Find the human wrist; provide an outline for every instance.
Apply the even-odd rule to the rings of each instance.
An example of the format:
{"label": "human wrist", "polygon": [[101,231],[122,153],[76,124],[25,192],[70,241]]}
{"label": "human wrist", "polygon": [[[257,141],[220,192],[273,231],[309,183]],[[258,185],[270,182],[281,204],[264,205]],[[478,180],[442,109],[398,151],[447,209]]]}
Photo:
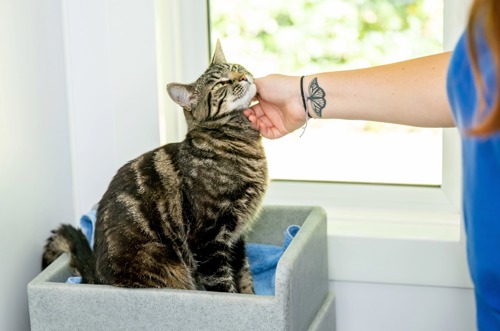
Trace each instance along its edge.
{"label": "human wrist", "polygon": [[326,106],[326,94],[324,90],[320,85],[318,79],[318,75],[309,75],[305,76],[302,76],[300,84],[303,107],[305,112],[309,118],[323,118],[323,112]]}
{"label": "human wrist", "polygon": [[301,76],[289,76],[285,83],[287,87],[288,103],[288,113],[290,117],[290,121],[298,128],[302,126],[306,122],[306,118],[302,98],[300,88],[300,84]]}
{"label": "human wrist", "polygon": [[308,97],[306,93],[306,88],[304,87],[305,81],[307,76],[305,75],[300,77],[300,94],[302,102],[303,111],[305,112],[306,120],[306,122],[309,118],[313,118],[313,116],[310,111],[310,103]]}

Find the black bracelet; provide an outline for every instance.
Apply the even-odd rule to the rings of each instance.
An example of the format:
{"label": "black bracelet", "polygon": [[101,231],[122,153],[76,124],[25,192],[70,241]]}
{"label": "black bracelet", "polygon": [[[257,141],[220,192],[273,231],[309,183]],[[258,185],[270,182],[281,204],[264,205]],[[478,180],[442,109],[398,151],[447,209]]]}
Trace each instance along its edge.
{"label": "black bracelet", "polygon": [[307,118],[312,118],[309,113],[307,107],[304,90],[303,87],[303,80],[305,76],[301,76],[300,81],[300,88],[303,105],[304,109],[306,113]]}
{"label": "black bracelet", "polygon": [[302,134],[301,132],[300,137],[302,137],[307,127],[309,118],[312,118],[309,114],[306,101],[306,96],[303,89],[303,82],[304,76],[301,76],[300,81],[300,88],[303,105],[305,112],[306,117],[306,121],[305,126],[301,129],[303,129]]}

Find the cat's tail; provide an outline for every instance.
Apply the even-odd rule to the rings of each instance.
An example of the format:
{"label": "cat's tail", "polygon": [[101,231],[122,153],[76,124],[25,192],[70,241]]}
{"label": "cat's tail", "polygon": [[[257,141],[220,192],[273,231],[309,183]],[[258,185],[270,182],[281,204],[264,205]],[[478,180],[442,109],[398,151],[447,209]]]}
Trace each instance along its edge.
{"label": "cat's tail", "polygon": [[70,225],[64,224],[52,231],[52,235],[47,239],[42,258],[42,269],[44,269],[61,255],[66,252],[70,257],[70,267],[73,273],[82,277],[82,283],[96,283],[94,255],[88,241],[81,230],[77,229]]}

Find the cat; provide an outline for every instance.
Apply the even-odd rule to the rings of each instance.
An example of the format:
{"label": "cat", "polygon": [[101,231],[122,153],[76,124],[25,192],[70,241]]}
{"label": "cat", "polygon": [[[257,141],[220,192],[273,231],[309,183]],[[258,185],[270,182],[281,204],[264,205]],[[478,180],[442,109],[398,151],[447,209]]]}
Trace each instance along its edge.
{"label": "cat", "polygon": [[43,269],[64,252],[70,254],[70,266],[75,274],[82,275],[82,283],[103,284],[133,288],[171,288],[253,294],[253,285],[245,250],[245,237],[252,221],[259,211],[268,183],[267,163],[260,135],[243,114],[256,94],[256,87],[251,74],[241,65],[227,63],[219,42],[217,42],[211,65],[193,84],[168,83],[167,90],[171,98],[183,108],[188,128],[185,139],[181,142],[168,144],[140,156],[121,167],[113,178],[98,205],[93,252],[81,231],[70,225],[60,225],[47,240],[42,259]]}

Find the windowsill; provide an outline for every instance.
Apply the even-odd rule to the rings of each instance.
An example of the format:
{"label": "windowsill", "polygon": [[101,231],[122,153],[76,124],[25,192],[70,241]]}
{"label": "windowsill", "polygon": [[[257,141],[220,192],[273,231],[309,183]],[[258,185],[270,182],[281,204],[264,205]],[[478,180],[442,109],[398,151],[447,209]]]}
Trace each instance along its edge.
{"label": "windowsill", "polygon": [[328,236],[334,236],[401,240],[420,240],[454,242],[459,242],[461,233],[460,226],[460,216],[458,212],[448,211],[420,211],[398,210],[394,209],[390,210],[380,210],[364,208],[351,208],[331,207],[326,209],[328,217]]}

